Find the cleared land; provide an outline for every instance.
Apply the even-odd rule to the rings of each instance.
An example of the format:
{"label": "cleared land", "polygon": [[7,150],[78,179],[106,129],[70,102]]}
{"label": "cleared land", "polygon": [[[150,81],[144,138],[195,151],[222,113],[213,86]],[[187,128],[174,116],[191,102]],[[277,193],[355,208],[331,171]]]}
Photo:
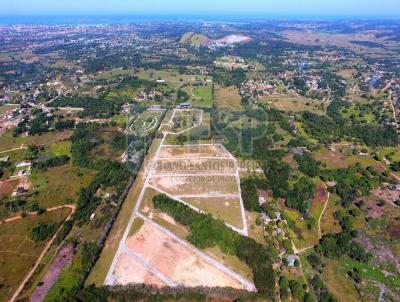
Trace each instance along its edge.
{"label": "cleared land", "polygon": [[146,222],[135,236],[128,238],[127,242],[127,246],[137,254],[146,260],[152,266],[176,283],[188,286],[214,286],[242,288],[240,283],[214,267],[207,263],[197,255],[179,243]]}
{"label": "cleared land", "polygon": [[159,158],[187,158],[187,159],[203,157],[228,158],[229,158],[229,154],[224,148],[219,145],[194,145],[190,146],[162,146],[159,153]]}
{"label": "cleared land", "polygon": [[237,88],[233,86],[226,87],[222,87],[218,86],[217,88],[216,86],[216,93],[215,102],[217,107],[219,108],[232,109],[232,108],[236,110],[242,110],[241,101],[241,97]]}
{"label": "cleared land", "polygon": [[[135,284],[140,284],[144,283],[158,288],[165,286],[163,282],[155,276],[149,272],[142,266],[127,254],[122,254],[118,261],[114,274],[118,284],[122,285]],[[134,274],[131,273],[134,272]]]}

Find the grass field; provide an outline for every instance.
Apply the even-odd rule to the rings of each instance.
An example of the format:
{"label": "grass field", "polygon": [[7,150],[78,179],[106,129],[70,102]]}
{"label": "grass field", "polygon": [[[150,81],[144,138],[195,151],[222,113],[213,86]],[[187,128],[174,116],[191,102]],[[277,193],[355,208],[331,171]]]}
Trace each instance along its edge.
{"label": "grass field", "polygon": [[340,202],[340,197],[336,195],[332,194],[331,194],[325,211],[321,219],[321,231],[322,235],[339,233],[341,230],[341,228],[338,222],[334,217],[334,213],[340,208],[336,204],[339,200]]}
{"label": "grass field", "polygon": [[328,259],[325,267],[322,272],[322,276],[321,277],[329,291],[340,301],[356,302],[360,301],[360,297],[352,282],[346,275],[346,271],[340,268],[340,264],[336,261]]}
{"label": "grass field", "polygon": [[69,156],[70,155],[71,141],[59,141],[61,142],[54,143],[49,146],[50,149],[54,156],[60,156],[65,155]]}
{"label": "grass field", "polygon": [[325,110],[325,105],[326,105],[323,101],[311,99],[300,96],[270,96],[262,98],[259,102],[266,104],[271,108],[292,112],[296,112],[309,111],[319,114],[323,114]]}
{"label": "grass field", "polygon": [[241,101],[241,97],[237,88],[233,86],[228,87],[224,87],[218,86],[215,89],[215,95],[216,93],[215,100],[216,105],[218,108],[233,109],[238,110],[238,111],[242,110]]}
{"label": "grass field", "polygon": [[19,148],[22,144],[27,145],[31,144],[40,145],[49,145],[65,139],[72,135],[72,131],[56,132],[49,132],[42,135],[29,136],[25,137],[13,137],[12,131],[8,131],[0,136],[0,152],[15,148]]}
{"label": "grass field", "polygon": [[11,223],[0,225],[0,261],[1,265],[0,276],[0,299],[3,301],[10,297],[20,283],[31,268],[42,251],[46,242],[35,242],[30,239],[29,235],[31,229],[41,223],[61,223],[68,215],[70,210],[66,209],[62,209],[54,212],[45,213],[39,216],[27,217]]}
{"label": "grass field", "polygon": [[46,208],[64,204],[75,203],[77,197],[77,193],[80,188],[88,185],[95,174],[89,170],[85,170],[77,168],[70,164],[64,166],[51,168],[46,171],[33,171],[29,178],[32,183],[32,190],[37,193],[27,197],[28,202],[32,203],[37,202],[41,207]]}
{"label": "grass field", "polygon": [[189,102],[194,106],[198,108],[211,108],[213,104],[212,91],[212,87],[211,83],[209,84],[197,87],[189,86],[187,88],[186,86],[184,90],[189,94],[190,98]]}
{"label": "grass field", "polygon": [[183,198],[183,200],[196,207],[231,225],[241,229],[243,227],[241,210],[240,209],[240,198],[233,199],[235,198]]}

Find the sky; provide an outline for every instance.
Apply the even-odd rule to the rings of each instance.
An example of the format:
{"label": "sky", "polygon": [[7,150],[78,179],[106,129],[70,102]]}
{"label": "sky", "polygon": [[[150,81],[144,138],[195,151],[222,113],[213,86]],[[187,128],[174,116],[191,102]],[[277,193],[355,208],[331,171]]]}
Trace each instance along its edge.
{"label": "sky", "polygon": [[400,16],[400,0],[0,0],[0,16],[36,16],[64,15],[62,16],[83,15],[213,15],[217,16],[230,15],[260,15],[271,16],[275,15],[286,16],[308,15],[313,16],[355,16],[359,15],[380,16],[386,15],[395,16]]}

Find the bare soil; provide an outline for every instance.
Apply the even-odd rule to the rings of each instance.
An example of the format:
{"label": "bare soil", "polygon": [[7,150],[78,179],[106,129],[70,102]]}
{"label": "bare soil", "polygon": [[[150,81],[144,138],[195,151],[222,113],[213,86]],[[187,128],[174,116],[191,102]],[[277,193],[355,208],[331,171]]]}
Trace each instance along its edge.
{"label": "bare soil", "polygon": [[[146,222],[135,236],[128,238],[127,242],[127,246],[140,256],[147,260],[150,264],[172,280],[177,283],[192,287],[197,286],[215,286],[241,288],[240,283],[216,268],[206,262],[200,257],[187,248]],[[128,270],[131,274],[133,270]]]}

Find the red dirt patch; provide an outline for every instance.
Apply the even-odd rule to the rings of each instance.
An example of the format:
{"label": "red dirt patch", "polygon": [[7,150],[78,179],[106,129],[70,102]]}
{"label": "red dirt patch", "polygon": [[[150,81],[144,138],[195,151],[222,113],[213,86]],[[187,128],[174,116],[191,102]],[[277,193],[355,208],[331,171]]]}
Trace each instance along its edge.
{"label": "red dirt patch", "polygon": [[62,247],[58,252],[50,267],[39,283],[30,297],[30,302],[38,302],[43,301],[48,291],[53,285],[56,281],[61,271],[65,266],[69,265],[72,261],[74,250],[73,245],[69,244]]}

